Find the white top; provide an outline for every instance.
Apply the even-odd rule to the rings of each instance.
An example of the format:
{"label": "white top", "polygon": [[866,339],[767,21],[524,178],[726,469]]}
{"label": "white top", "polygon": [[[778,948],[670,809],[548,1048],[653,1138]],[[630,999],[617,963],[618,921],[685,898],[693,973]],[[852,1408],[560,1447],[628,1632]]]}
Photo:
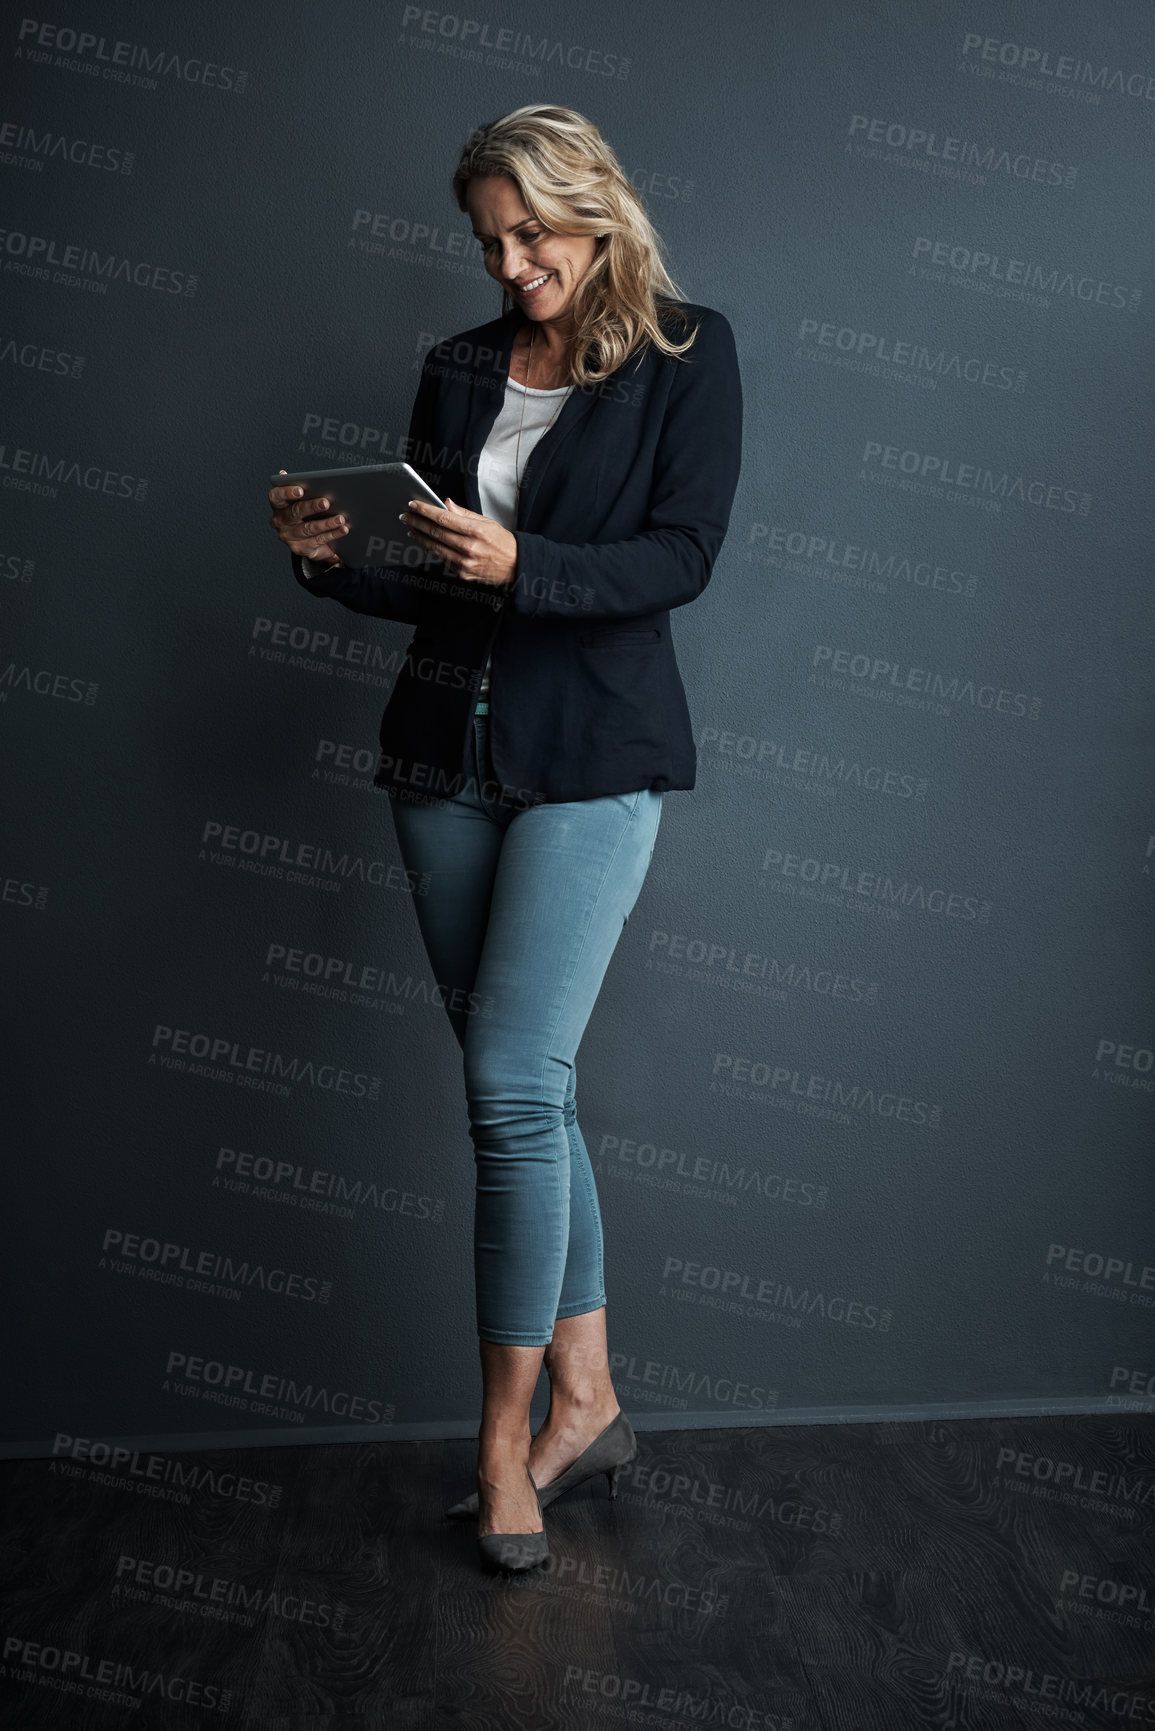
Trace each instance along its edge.
{"label": "white top", "polygon": [[[511,531],[515,523],[516,484],[523,476],[529,455],[561,410],[561,404],[573,389],[573,385],[547,390],[525,386],[510,376],[500,412],[491,429],[478,460],[478,487],[482,513]],[[487,658],[478,694],[479,700],[489,698],[489,663]],[[519,425],[520,429],[520,466],[515,480],[515,458],[518,454]]]}
{"label": "white top", "polygon": [[[533,449],[561,411],[562,401],[574,390],[572,385],[546,390],[525,386],[510,376],[499,412],[478,459],[478,488],[482,514],[512,531],[515,521],[516,485],[524,475],[526,464]],[[487,658],[478,694],[479,700],[487,697],[489,688],[489,664]],[[306,577],[311,577],[324,567],[304,558],[302,562]],[[518,454],[519,426],[520,432],[519,468],[515,479],[515,458]]]}

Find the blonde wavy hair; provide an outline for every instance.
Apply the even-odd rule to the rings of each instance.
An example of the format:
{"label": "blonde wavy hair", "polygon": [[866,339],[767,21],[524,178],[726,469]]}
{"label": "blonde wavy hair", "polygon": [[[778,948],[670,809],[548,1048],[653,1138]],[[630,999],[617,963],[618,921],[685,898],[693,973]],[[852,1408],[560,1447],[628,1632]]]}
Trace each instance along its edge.
{"label": "blonde wavy hair", "polygon": [[[475,128],[465,143],[451,185],[460,211],[467,212],[466,189],[473,178],[506,175],[513,179],[530,214],[546,228],[557,233],[594,236],[598,247],[589,268],[577,283],[573,300],[574,330],[569,353],[570,380],[577,385],[602,383],[649,343],[671,357],[680,357],[693,345],[695,330],[680,344],[662,330],[660,320],[674,314],[687,326],[690,322],[679,303],[683,298],[662,262],[663,244],[615,153],[592,122],[573,108],[535,103],[521,107]],[[513,309],[513,297],[503,287],[503,316]]]}

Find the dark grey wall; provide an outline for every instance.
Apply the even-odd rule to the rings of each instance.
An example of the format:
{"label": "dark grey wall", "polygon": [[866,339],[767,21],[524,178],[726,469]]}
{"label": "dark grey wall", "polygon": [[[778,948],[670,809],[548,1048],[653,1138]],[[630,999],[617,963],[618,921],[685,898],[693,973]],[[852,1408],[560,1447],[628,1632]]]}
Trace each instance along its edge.
{"label": "dark grey wall", "polygon": [[0,719],[7,776],[2,872],[9,1090],[7,1263],[19,1325],[4,1398],[6,1451],[44,1453],[58,1436],[170,1443],[473,1433],[479,1402],[470,1253],[473,1170],[457,1048],[427,969],[384,797],[368,787],[377,724],[409,632],[308,600],[267,526],[266,475],[282,465],[389,457],[404,434],[423,350],[500,309],[447,182],[470,127],[529,100],[569,103],[597,121],[648,202],[684,294],[724,310],[738,334],[747,409],[744,469],[728,542],[705,596],[674,620],[701,755],[697,789],[668,797],[656,856],[581,1050],[579,1105],[604,1207],[614,1373],[626,1409],[653,1426],[1150,1405],[1155,1367],[1152,1211],[1151,404],[1155,17],[1142,0],[987,7],[921,4],[503,5],[475,11],[297,3],[275,9],[84,6],[73,21],[5,25]]}

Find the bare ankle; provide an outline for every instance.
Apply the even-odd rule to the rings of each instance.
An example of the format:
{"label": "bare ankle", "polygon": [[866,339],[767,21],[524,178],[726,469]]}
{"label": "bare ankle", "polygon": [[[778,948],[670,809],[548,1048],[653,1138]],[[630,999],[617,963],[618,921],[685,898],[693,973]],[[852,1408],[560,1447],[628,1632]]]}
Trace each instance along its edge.
{"label": "bare ankle", "polygon": [[524,1458],[532,1439],[528,1425],[524,1430],[516,1432],[480,1433],[478,1441],[478,1458],[496,1461]]}
{"label": "bare ankle", "polygon": [[558,1414],[569,1417],[579,1418],[594,1412],[611,1411],[619,1405],[612,1383],[588,1384],[577,1388],[551,1384],[550,1403],[550,1416],[555,1418]]}
{"label": "bare ankle", "polygon": [[611,1378],[605,1330],[605,1313],[602,1309],[557,1321],[553,1336],[543,1356],[550,1382],[551,1400],[550,1416],[553,1421],[573,1420],[584,1427],[583,1422],[601,1416],[606,1423],[618,1408],[618,1402]]}

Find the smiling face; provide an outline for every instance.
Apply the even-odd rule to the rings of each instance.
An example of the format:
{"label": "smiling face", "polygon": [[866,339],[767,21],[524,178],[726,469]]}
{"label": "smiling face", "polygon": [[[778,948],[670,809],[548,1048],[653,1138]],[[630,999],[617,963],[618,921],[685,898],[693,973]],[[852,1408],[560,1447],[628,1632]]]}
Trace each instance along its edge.
{"label": "smiling face", "polygon": [[565,235],[547,229],[530,214],[513,179],[506,175],[475,177],[466,188],[466,200],[474,232],[481,244],[487,272],[512,293],[513,300],[525,316],[539,323],[547,321],[563,332],[571,325],[571,307],[576,286],[595,256],[597,245],[594,235]]}

